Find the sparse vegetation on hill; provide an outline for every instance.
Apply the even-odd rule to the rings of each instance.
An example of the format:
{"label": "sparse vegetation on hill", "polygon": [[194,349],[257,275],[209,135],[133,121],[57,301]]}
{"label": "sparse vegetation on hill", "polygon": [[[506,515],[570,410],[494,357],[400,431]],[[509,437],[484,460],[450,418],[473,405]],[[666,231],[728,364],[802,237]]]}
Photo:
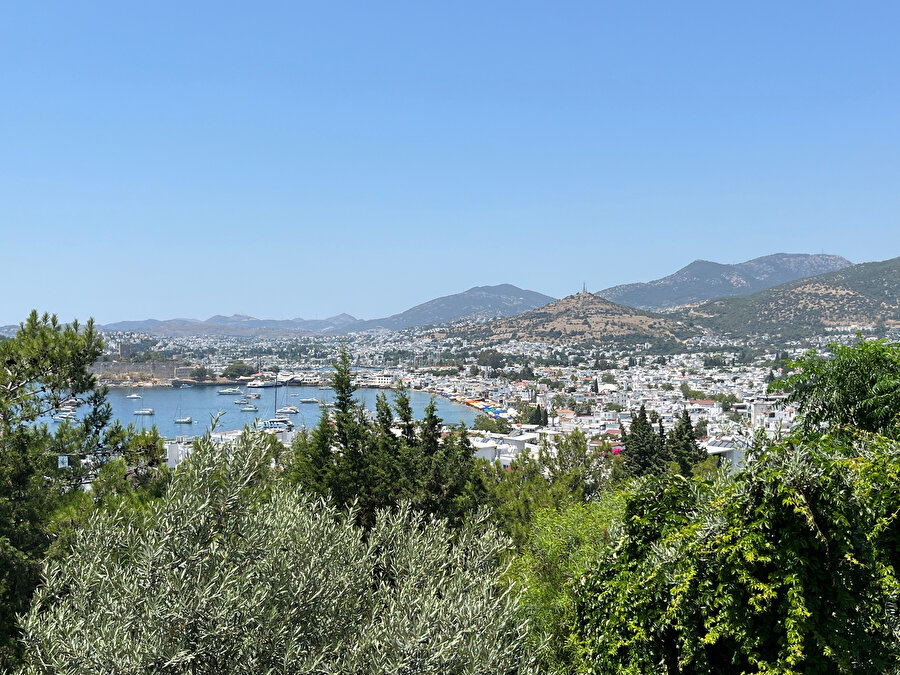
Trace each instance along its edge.
{"label": "sparse vegetation on hill", "polygon": [[488,343],[516,339],[524,341],[535,341],[569,343],[594,341],[641,340],[673,340],[691,333],[668,318],[616,304],[585,292],[570,296],[517,316],[476,326],[469,326],[451,330],[449,335],[458,335]]}
{"label": "sparse vegetation on hill", "polygon": [[860,264],[837,271],[793,282],[742,298],[725,298],[709,301],[673,316],[717,331],[742,335],[752,333],[771,333],[789,337],[823,332],[826,328],[859,325],[900,325],[900,257],[885,261]]}

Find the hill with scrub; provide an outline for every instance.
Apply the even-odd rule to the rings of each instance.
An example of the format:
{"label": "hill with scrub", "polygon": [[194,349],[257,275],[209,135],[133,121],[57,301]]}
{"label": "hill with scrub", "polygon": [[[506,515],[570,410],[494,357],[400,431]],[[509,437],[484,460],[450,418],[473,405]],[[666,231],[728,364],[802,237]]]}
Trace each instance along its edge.
{"label": "hill with scrub", "polygon": [[514,340],[533,342],[568,343],[594,341],[617,341],[676,340],[690,333],[670,318],[617,304],[586,292],[581,292],[561,299],[544,306],[519,315],[479,325],[458,327],[448,331],[448,335],[461,336],[474,341],[490,343]]}
{"label": "hill with scrub", "polygon": [[721,332],[743,335],[754,333],[780,334],[785,337],[815,334],[838,328],[882,325],[889,327],[900,325],[900,257],[884,261],[860,264],[824,274],[791,282],[744,297],[711,300],[673,315],[686,323]]}

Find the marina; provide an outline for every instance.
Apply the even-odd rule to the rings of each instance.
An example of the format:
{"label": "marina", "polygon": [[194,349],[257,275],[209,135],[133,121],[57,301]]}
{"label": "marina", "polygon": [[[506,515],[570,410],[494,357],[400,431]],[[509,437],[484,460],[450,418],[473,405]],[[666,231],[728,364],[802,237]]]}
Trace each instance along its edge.
{"label": "marina", "polygon": [[[128,388],[110,388],[107,398],[113,413],[113,419],[117,419],[124,425],[133,424],[138,428],[157,427],[161,435],[170,438],[185,435],[202,435],[209,427],[214,416],[222,412],[217,428],[221,430],[238,429],[255,424],[257,419],[273,421],[271,428],[279,427],[274,421],[276,417],[289,418],[296,428],[303,426],[310,428],[318,422],[322,406],[331,407],[333,394],[329,388],[289,386],[243,388],[235,387],[227,394],[221,394],[221,387],[196,385],[187,389],[175,388],[140,388],[137,401],[133,390]],[[438,414],[446,424],[465,423],[469,428],[480,412],[460,402],[450,400],[439,395],[435,399]],[[392,391],[362,388],[354,394],[368,410],[375,410],[376,395],[380,392],[387,394],[389,402],[393,401]],[[415,416],[420,419],[432,396],[426,392],[408,391]],[[84,407],[73,410],[62,411],[53,422],[57,423],[67,419],[74,423],[83,416]],[[298,405],[287,403],[296,400]],[[275,396],[277,391],[277,409]]]}

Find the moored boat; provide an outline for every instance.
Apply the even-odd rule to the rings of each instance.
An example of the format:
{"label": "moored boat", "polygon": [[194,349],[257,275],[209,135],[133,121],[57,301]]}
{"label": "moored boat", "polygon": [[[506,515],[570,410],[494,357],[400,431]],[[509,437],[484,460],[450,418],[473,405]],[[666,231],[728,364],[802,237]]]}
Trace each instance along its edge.
{"label": "moored boat", "polygon": [[263,429],[287,430],[291,430],[295,427],[289,419],[275,418],[270,420],[260,421],[259,426]]}

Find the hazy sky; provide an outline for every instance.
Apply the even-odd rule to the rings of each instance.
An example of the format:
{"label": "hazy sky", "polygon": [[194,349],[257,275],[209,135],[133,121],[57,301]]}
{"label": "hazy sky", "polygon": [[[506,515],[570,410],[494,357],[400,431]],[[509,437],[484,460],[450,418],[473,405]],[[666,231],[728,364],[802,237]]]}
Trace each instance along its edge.
{"label": "hazy sky", "polygon": [[472,286],[507,282],[556,296],[664,276],[698,258],[732,263],[775,252],[839,253],[858,263],[900,256],[900,4],[893,2],[483,2],[232,2],[24,2],[6,6],[0,26],[0,259],[4,276],[0,323],[19,323],[31,308],[100,321],[241,313],[268,318],[321,318],[341,312],[372,319]]}

